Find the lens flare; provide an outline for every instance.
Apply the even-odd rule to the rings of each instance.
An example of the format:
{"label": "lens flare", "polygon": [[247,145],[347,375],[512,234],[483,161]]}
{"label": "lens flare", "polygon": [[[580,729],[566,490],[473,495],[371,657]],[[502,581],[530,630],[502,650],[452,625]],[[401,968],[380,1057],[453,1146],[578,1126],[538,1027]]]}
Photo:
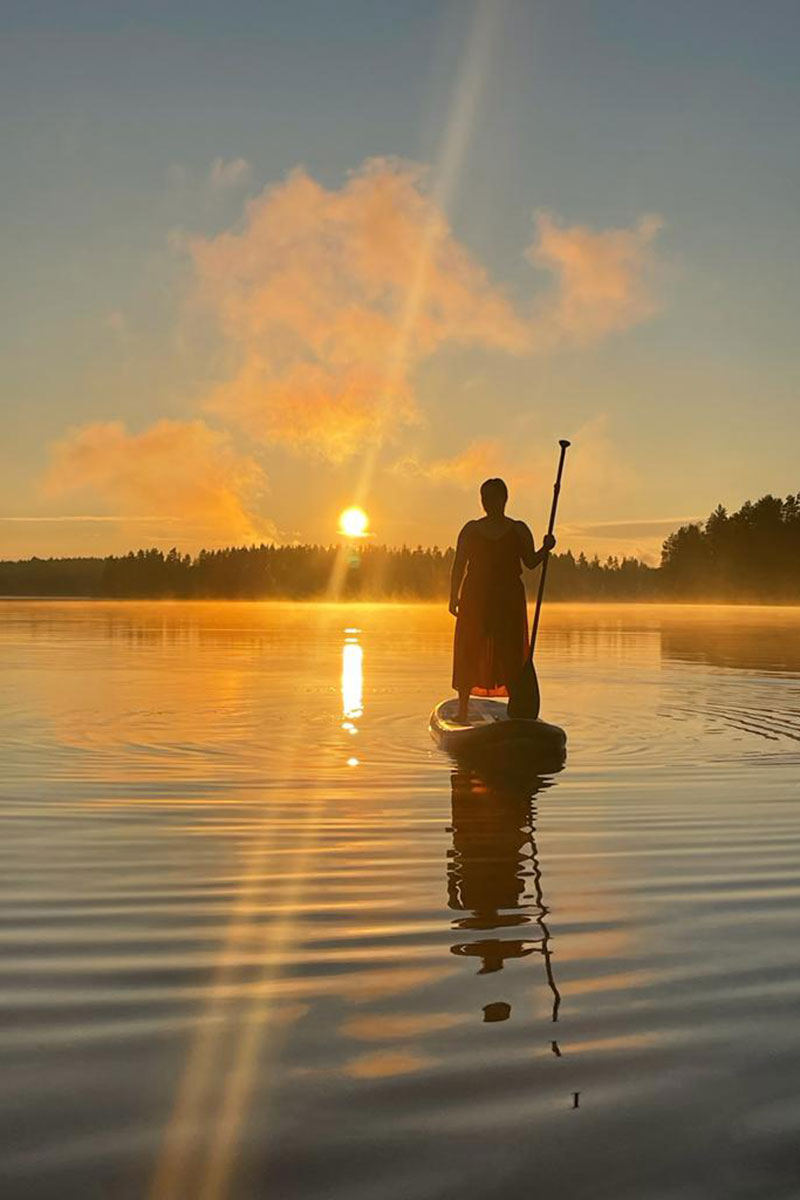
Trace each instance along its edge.
{"label": "lens flare", "polygon": [[366,536],[368,528],[368,516],[360,507],[353,506],[346,509],[341,513],[339,520],[339,531],[350,538],[361,538]]}

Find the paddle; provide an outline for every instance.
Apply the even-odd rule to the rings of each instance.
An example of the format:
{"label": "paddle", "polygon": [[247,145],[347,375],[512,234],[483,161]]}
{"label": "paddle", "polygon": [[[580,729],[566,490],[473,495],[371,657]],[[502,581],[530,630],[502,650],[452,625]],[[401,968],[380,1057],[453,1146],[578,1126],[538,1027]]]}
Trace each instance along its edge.
{"label": "paddle", "polygon": [[[514,718],[537,719],[540,711],[540,693],[533,660],[543,598],[550,552],[547,551],[542,563],[535,613],[527,659],[518,677],[509,687],[508,716]],[[548,535],[553,534],[566,451],[571,442],[561,438],[559,442],[561,449],[554,489],[548,529]]]}

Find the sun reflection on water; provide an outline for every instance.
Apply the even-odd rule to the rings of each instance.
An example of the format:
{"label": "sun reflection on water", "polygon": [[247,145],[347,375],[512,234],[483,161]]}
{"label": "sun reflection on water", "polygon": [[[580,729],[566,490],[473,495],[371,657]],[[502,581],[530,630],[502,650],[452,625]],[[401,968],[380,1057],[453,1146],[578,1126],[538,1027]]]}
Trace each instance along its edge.
{"label": "sun reflection on water", "polygon": [[342,651],[341,693],[342,697],[342,728],[353,736],[358,732],[357,720],[363,715],[363,649],[358,640],[360,630],[349,628],[345,630],[345,640]]}

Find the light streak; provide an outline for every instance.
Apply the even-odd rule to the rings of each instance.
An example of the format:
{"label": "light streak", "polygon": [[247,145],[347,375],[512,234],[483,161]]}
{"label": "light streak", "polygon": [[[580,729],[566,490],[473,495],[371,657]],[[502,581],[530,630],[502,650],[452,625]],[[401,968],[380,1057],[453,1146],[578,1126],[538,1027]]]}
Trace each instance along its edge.
{"label": "light streak", "polygon": [[[430,270],[441,225],[439,214],[447,211],[462,165],[488,69],[500,4],[495,0],[478,0],[466,49],[458,75],[445,127],[434,180],[430,218],[421,238],[411,283],[400,318],[393,350],[386,367],[385,382],[378,408],[378,430],[384,426],[391,396],[404,375],[413,333],[425,299]],[[369,494],[383,442],[380,433],[366,451],[355,496],[355,503],[363,506]],[[328,591],[329,599],[335,599],[340,595],[347,569],[348,560],[346,547],[340,547],[333,565]]]}

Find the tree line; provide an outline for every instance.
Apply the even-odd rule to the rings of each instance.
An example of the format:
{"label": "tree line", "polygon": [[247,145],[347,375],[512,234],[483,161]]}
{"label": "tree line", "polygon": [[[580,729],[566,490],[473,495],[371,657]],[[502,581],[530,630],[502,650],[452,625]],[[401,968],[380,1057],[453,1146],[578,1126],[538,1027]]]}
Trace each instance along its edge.
{"label": "tree line", "polygon": [[[79,596],[115,598],[240,598],[323,599],[331,594],[331,578],[339,578],[338,597],[384,600],[433,600],[447,597],[454,550],[422,547],[279,545],[266,544],[201,551],[195,556],[150,548],[106,558],[38,559],[0,563],[0,595]],[[659,568],[632,558],[609,557],[604,561],[569,552],[552,554],[548,574],[548,597],[558,600],[738,600],[800,603],[800,496],[764,497],[729,514],[720,506],[703,522],[682,526],[665,540]]]}
{"label": "tree line", "polygon": [[767,495],[754,502],[749,501],[730,515],[724,507],[718,506],[705,522],[682,526],[667,538],[662,549],[660,574],[665,594],[682,598],[800,603],[800,495],[788,495],[785,499]]}
{"label": "tree line", "polygon": [[[367,546],[356,549],[313,545],[279,546],[266,544],[203,551],[194,557],[172,550],[147,549],[102,559],[33,559],[22,562],[0,562],[0,594],[134,598],[324,599],[331,594],[331,578],[339,577],[338,597],[377,600],[436,600],[448,596],[453,549]],[[548,596],[557,599],[646,599],[654,595],[653,582],[659,571],[633,559],[609,558],[605,563],[569,553],[552,554],[548,577]]]}

